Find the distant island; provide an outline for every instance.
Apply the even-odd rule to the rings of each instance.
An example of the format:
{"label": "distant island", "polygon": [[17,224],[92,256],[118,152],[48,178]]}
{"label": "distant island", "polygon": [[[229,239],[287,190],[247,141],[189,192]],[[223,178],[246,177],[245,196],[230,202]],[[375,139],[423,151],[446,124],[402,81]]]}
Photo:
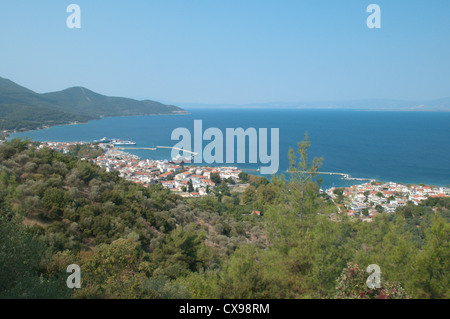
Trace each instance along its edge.
{"label": "distant island", "polygon": [[441,99],[418,101],[411,101],[388,99],[364,99],[341,101],[313,101],[283,102],[256,103],[244,104],[220,104],[184,103],[179,103],[179,106],[193,109],[198,108],[223,108],[237,109],[241,108],[262,109],[317,109],[330,110],[335,109],[369,111],[404,111],[427,112],[450,112],[450,97]]}
{"label": "distant island", "polygon": [[19,85],[10,80],[0,77],[0,131],[18,131],[31,130],[50,126],[85,122],[103,117],[122,116],[145,115],[187,114],[188,112],[176,106],[163,104],[155,101],[147,100],[140,101],[122,97],[112,97],[101,95],[83,87],[74,87],[55,92],[40,94]]}

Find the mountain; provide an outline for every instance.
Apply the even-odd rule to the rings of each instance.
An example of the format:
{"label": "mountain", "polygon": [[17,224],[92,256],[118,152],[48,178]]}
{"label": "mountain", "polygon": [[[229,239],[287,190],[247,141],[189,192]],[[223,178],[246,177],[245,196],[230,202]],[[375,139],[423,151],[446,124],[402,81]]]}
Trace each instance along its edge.
{"label": "mountain", "polygon": [[84,122],[106,116],[156,115],[169,114],[186,114],[187,112],[176,106],[163,104],[155,101],[147,100],[140,101],[132,99],[120,97],[111,97],[102,95],[82,87],[75,87],[56,92],[40,94],[19,85],[9,80],[0,77],[0,129],[5,130],[16,130],[33,129],[44,126],[63,124],[67,124],[73,122]]}
{"label": "mountain", "polygon": [[59,104],[59,109],[66,112],[70,112],[74,107],[80,113],[95,117],[105,116],[147,115],[152,114],[169,114],[182,112],[183,110],[175,106],[167,105],[157,102],[149,100],[140,101],[121,97],[110,97],[99,94],[82,87],[74,87],[62,91],[50,93],[42,94],[42,97],[51,101],[57,101]]}
{"label": "mountain", "polygon": [[433,111],[450,112],[450,98],[443,98],[441,99],[426,101],[411,101],[388,99],[366,99],[343,101],[325,101],[303,102],[281,102],[259,103],[243,104],[239,105],[233,104],[218,104],[212,105],[196,103],[185,103],[179,104],[183,107],[190,108],[237,108],[269,108],[316,109],[344,109],[355,110],[378,111]]}

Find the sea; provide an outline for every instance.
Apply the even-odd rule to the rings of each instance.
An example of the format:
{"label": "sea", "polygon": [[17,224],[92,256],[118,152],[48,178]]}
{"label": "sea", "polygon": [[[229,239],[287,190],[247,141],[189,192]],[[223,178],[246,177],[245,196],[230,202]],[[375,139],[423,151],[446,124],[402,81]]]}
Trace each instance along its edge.
{"label": "sea", "polygon": [[[10,138],[27,137],[37,141],[47,141],[70,142],[79,141],[90,142],[104,137],[136,141],[136,148],[153,148],[157,146],[175,146],[179,141],[171,139],[172,133],[176,128],[186,128],[192,133],[192,148],[194,144],[194,120],[202,120],[203,133],[207,128],[219,128],[223,134],[223,145],[226,146],[226,128],[268,128],[269,136],[272,128],[279,128],[279,169],[277,173],[286,175],[289,163],[288,156],[289,147],[297,150],[298,142],[302,141],[307,131],[310,142],[309,159],[322,156],[323,160],[321,171],[349,174],[352,178],[361,178],[386,182],[396,182],[406,184],[422,184],[441,186],[450,185],[450,112],[403,112],[381,111],[287,109],[266,109],[262,108],[242,109],[227,109],[206,108],[202,109],[186,109],[191,114],[118,117],[107,117],[84,124],[56,126],[39,130],[12,134]],[[322,189],[333,187],[343,187],[368,182],[359,180],[345,180],[339,175],[322,175]],[[159,149],[155,150],[127,150],[143,159],[171,159],[171,149]],[[248,163],[248,155],[245,163],[211,164],[211,166],[235,166],[245,170],[251,174],[259,174],[257,169],[267,164],[257,163]],[[211,141],[203,141],[204,148]]]}

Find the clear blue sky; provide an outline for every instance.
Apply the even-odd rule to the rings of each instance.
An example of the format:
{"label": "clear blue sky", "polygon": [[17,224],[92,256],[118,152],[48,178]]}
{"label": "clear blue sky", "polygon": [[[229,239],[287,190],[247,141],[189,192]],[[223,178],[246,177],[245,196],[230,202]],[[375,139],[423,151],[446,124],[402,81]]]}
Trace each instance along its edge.
{"label": "clear blue sky", "polygon": [[[143,99],[147,98],[173,102],[224,103],[241,103],[284,101],[323,101],[368,98],[380,98],[416,100],[450,97],[450,0],[341,0],[157,0],[110,1],[90,0],[1,0],[0,5],[0,76],[10,79],[40,93],[59,90],[73,86],[83,86],[103,94]],[[66,8],[73,2],[81,7],[82,29],[68,29]],[[368,29],[366,8],[371,2],[381,6],[381,29]]]}

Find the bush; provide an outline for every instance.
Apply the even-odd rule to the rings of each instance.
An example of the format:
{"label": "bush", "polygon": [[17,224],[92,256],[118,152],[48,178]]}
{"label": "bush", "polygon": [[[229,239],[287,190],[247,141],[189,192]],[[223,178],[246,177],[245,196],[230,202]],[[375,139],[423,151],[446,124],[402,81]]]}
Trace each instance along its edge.
{"label": "bush", "polygon": [[407,299],[408,297],[406,292],[399,283],[389,283],[391,282],[381,280],[381,288],[374,288],[372,289],[368,288],[366,281],[369,275],[368,273],[360,269],[357,264],[349,263],[347,267],[342,271],[341,275],[337,280],[336,292],[334,297],[337,299]]}

